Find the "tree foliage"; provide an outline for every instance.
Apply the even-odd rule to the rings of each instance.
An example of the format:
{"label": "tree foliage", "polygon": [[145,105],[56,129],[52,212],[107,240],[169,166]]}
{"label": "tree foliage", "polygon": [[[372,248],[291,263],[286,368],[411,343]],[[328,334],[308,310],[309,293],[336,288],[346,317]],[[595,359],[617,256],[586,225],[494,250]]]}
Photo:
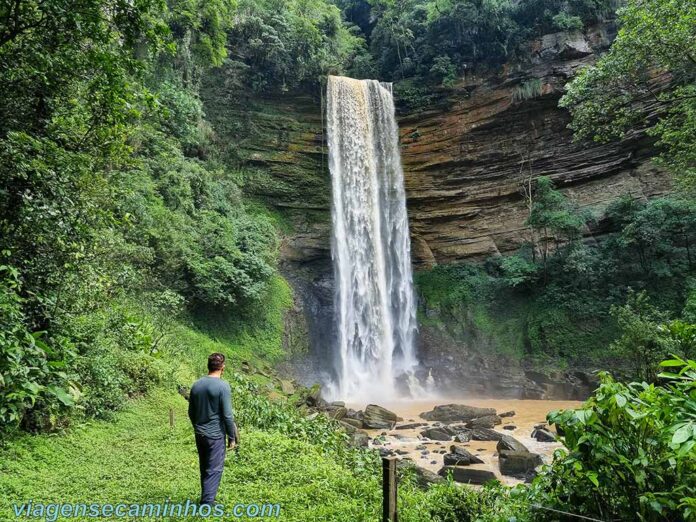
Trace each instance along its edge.
{"label": "tree foliage", "polygon": [[[563,367],[568,366],[592,368],[607,365],[624,376],[648,378],[657,360],[670,352],[689,356],[688,328],[678,346],[666,329],[694,322],[696,295],[693,290],[694,266],[691,260],[695,227],[688,225],[696,216],[696,208],[691,201],[678,198],[664,198],[648,201],[620,198],[595,215],[579,211],[560,193],[536,209],[550,212],[539,223],[555,223],[560,211],[561,223],[571,222],[570,236],[547,234],[534,230],[517,254],[492,257],[483,264],[463,263],[458,265],[442,266],[416,274],[416,282],[421,294],[421,320],[425,325],[435,324],[448,331],[452,337],[487,356],[497,354],[515,357],[528,365]],[[599,225],[604,235],[596,239],[591,235]],[[583,238],[575,227],[581,223],[586,225]],[[545,263],[541,253],[547,242],[549,247]],[[644,291],[639,307],[633,300]],[[606,349],[615,341],[613,349]]]}
{"label": "tree foliage", "polygon": [[576,30],[612,14],[614,3],[608,0],[574,0],[563,2],[540,0],[521,2],[502,0],[343,0],[338,2],[348,19],[356,25],[369,43],[371,53],[382,77],[393,80],[417,77],[450,86],[456,77],[469,68],[480,65],[498,65],[515,56],[521,43],[528,38],[561,30]]}
{"label": "tree foliage", "polygon": [[362,64],[367,60],[363,40],[349,31],[344,25],[339,8],[323,0],[241,0],[237,14],[237,20],[230,34],[231,59],[228,66],[235,74],[231,76],[238,84],[248,86],[258,92],[295,90],[301,86],[315,86],[321,77],[329,73],[335,74],[348,70],[360,76]]}
{"label": "tree foliage", "polygon": [[52,429],[61,425],[69,409],[89,415],[107,415],[128,397],[145,391],[163,376],[158,357],[167,317],[202,305],[215,305],[242,314],[261,300],[275,268],[276,235],[270,219],[262,212],[247,213],[241,194],[242,179],[215,159],[212,132],[207,124],[197,90],[200,77],[207,68],[221,65],[228,53],[228,32],[237,5],[230,1],[173,0],[167,3],[147,0],[128,1],[67,0],[55,2],[9,2],[0,7],[0,87],[5,93],[0,102],[0,251],[3,335],[0,346],[2,428]]}
{"label": "tree foliage", "polygon": [[663,150],[660,160],[689,185],[693,186],[696,173],[696,64],[696,8],[690,0],[657,0],[643,1],[631,0],[619,12],[620,30],[610,50],[594,66],[584,69],[567,87],[567,93],[559,104],[569,109],[573,117],[571,127],[579,139],[591,138],[597,141],[606,141],[620,138],[633,131],[647,127]]}
{"label": "tree foliage", "polygon": [[531,500],[547,508],[554,508],[580,515],[604,519],[659,521],[692,519],[696,505],[696,374],[696,361],[677,358],[663,361],[662,367],[671,371],[661,374],[665,382],[659,385],[636,382],[625,384],[616,381],[607,373],[602,374],[600,386],[581,409],[552,412],[547,418],[556,425],[566,449],[556,451],[552,465],[533,483]]}

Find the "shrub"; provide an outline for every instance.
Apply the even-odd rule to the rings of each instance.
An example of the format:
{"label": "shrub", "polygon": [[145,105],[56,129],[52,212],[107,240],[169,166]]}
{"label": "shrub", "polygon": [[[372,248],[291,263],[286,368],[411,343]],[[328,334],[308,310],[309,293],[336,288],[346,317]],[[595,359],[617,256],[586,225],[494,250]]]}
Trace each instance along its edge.
{"label": "shrub", "polygon": [[543,85],[542,80],[537,78],[532,78],[523,82],[513,90],[513,96],[512,94],[513,101],[520,101],[532,99],[541,96]]}
{"label": "shrub", "polygon": [[655,521],[662,520],[686,520],[695,515],[696,481],[696,361],[677,358],[662,362],[663,367],[674,368],[677,373],[662,373],[663,385],[636,382],[625,384],[616,381],[607,373],[601,374],[601,385],[581,409],[552,412],[547,419],[557,427],[567,450],[558,450],[551,465],[534,482],[531,493],[532,500],[544,506],[604,520],[610,519]]}
{"label": "shrub", "polygon": [[18,272],[15,268],[2,265],[0,269],[0,435],[16,428],[21,424],[30,429],[49,427],[55,423],[55,413],[72,407],[79,392],[63,370],[73,355],[67,342],[60,340],[49,340],[45,338],[45,332],[31,332],[27,327],[22,309],[21,285]]}

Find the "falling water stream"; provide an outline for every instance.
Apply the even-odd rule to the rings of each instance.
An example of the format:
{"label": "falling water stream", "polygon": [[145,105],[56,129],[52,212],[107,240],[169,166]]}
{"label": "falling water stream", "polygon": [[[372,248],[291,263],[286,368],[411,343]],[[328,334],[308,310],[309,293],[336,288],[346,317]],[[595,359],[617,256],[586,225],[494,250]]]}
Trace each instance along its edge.
{"label": "falling water stream", "polygon": [[327,91],[327,118],[329,157],[333,196],[332,216],[333,222],[332,253],[336,283],[335,305],[338,337],[337,381],[330,392],[334,397],[353,400],[373,398],[396,399],[396,379],[402,375],[410,376],[411,387],[418,385],[412,374],[417,362],[414,351],[414,335],[416,328],[415,304],[410,255],[410,245],[404,186],[391,85],[373,80],[359,80],[343,77],[329,76]]}
{"label": "falling water stream", "polygon": [[[558,407],[575,406],[580,403],[522,400],[490,400],[442,396],[435,390],[432,376],[423,377],[424,385],[416,377],[417,361],[414,348],[414,336],[416,329],[415,305],[410,258],[410,243],[393,99],[390,85],[373,81],[330,76],[328,81],[327,114],[329,157],[333,196],[332,218],[333,222],[332,251],[336,284],[335,307],[337,329],[336,378],[328,387],[326,398],[344,400],[349,408],[362,409],[368,403],[378,402],[403,417],[405,423],[424,422],[420,415],[442,401],[494,407],[500,411],[514,410],[506,416],[500,433],[513,434],[531,449],[543,455],[547,462],[557,444],[541,443],[530,437],[535,424],[544,422],[547,412]],[[432,471],[440,470],[444,462],[443,455],[451,445],[470,446],[466,443],[430,440],[422,436],[423,427],[420,423],[416,428],[385,431],[381,429],[369,432],[373,447],[390,448]],[[467,449],[483,460],[472,467],[493,472],[501,480],[512,484],[518,480],[500,475],[496,441],[478,442]]]}

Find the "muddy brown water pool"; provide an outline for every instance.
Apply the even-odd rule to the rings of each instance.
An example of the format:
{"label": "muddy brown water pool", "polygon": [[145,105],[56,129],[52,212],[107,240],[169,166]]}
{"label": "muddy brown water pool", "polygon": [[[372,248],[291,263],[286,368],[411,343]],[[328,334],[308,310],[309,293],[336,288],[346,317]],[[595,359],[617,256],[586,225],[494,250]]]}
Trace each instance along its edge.
{"label": "muddy brown water pool", "polygon": [[[541,455],[544,463],[550,462],[554,450],[561,447],[560,443],[539,442],[530,437],[535,425],[546,422],[546,415],[552,410],[578,408],[582,403],[577,401],[524,400],[506,399],[440,399],[436,400],[410,400],[376,403],[396,413],[402,419],[397,425],[415,422],[427,422],[430,426],[437,423],[425,421],[419,414],[432,410],[435,406],[445,404],[464,404],[480,407],[494,408],[498,414],[509,411],[515,411],[515,416],[502,418],[502,424],[495,426],[495,430],[512,436],[525,445],[530,451]],[[415,464],[436,473],[443,465],[443,450],[449,451],[450,445],[462,446],[485,462],[474,465],[470,468],[490,470],[504,483],[509,484],[520,483],[519,479],[500,475],[495,441],[472,441],[464,443],[449,441],[434,441],[422,438],[419,433],[429,426],[421,426],[414,429],[366,430],[371,438],[370,446],[374,448],[384,447],[396,451],[406,452],[398,458],[410,458]],[[367,404],[348,403],[347,406],[354,409],[364,409]],[[424,445],[429,454],[422,455],[422,449],[415,449]],[[515,426],[514,430],[502,429],[507,425]],[[377,436],[384,441],[378,443]],[[384,437],[379,436],[386,432]]]}

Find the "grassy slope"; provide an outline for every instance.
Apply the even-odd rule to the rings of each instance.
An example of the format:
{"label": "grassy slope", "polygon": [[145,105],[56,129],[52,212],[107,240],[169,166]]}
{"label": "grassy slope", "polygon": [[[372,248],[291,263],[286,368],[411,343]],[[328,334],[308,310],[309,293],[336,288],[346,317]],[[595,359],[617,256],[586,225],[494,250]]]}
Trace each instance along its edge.
{"label": "grassy slope", "polygon": [[[281,340],[282,312],[291,302],[283,281],[274,281],[273,286],[278,292],[255,321],[236,331],[212,327],[214,338],[207,331],[180,325],[175,328],[164,355],[172,370],[168,379],[148,396],[131,401],[126,409],[116,413],[111,421],[95,420],[75,425],[65,434],[22,435],[0,450],[0,521],[15,520],[12,504],[16,502],[126,503],[185,502],[199,497],[198,465],[192,430],[186,414],[187,403],[175,390],[175,383],[190,383],[203,372],[206,355],[214,350],[226,353],[232,367],[238,369],[241,359],[260,366],[277,357]],[[218,500],[230,508],[237,503],[280,503],[282,520],[294,521],[331,520],[377,520],[381,507],[381,485],[377,474],[356,476],[351,469],[323,447],[274,430],[262,431],[241,426],[242,443],[239,454],[229,453]],[[406,490],[403,504],[415,506],[403,520],[428,520],[421,517],[423,495]],[[262,387],[272,380],[258,374],[248,377]],[[174,410],[175,427],[169,427],[169,407]]]}
{"label": "grassy slope", "polygon": [[[197,456],[186,414],[186,402],[177,394],[160,390],[147,398],[136,401],[126,410],[118,414],[114,422],[93,422],[73,430],[65,436],[25,436],[0,454],[0,520],[13,520],[12,502],[27,501],[91,503],[96,502],[164,502],[167,498],[173,503],[196,499],[199,494]],[[281,503],[281,520],[350,520],[375,519],[379,508],[379,483],[359,483],[347,470],[325,458],[319,447],[275,433],[242,430],[243,444],[238,455],[229,453],[218,500],[225,505],[259,502]],[[168,407],[175,409],[175,428],[168,427]]]}
{"label": "grassy slope", "polygon": [[[199,328],[181,324],[174,328],[161,353],[169,371],[165,380],[147,396],[132,400],[110,420],[94,420],[75,424],[64,434],[22,435],[0,448],[0,522],[32,519],[14,517],[13,503],[66,503],[79,504],[106,503],[156,503],[185,504],[186,500],[195,501],[199,495],[198,465],[192,429],[186,415],[187,402],[175,392],[176,383],[190,383],[203,372],[207,355],[215,350],[225,353],[232,371],[227,376],[243,389],[237,378],[256,383],[258,393],[266,393],[276,380],[266,370],[244,376],[239,373],[240,362],[245,360],[262,369],[282,355],[284,312],[292,303],[291,291],[284,280],[278,278],[271,284],[271,293],[254,319],[231,318],[237,328],[210,317],[196,322]],[[229,453],[218,498],[229,510],[237,503],[281,504],[280,521],[375,521],[381,517],[381,476],[374,455],[364,452],[337,452],[327,432],[309,428],[317,423],[297,420],[294,406],[277,406],[275,417],[267,415],[263,430],[241,423],[242,444],[238,455]],[[447,483],[421,491],[408,476],[400,478],[399,515],[402,522],[451,522],[460,518],[451,501],[472,503],[472,512],[481,512],[477,494]],[[510,504],[508,495],[495,494],[485,511],[491,515],[484,520],[503,520],[519,511],[517,504]],[[237,410],[241,419],[268,412],[265,399],[238,396]],[[169,408],[174,410],[175,426],[169,427]],[[149,520],[124,517],[117,520]],[[69,520],[95,520],[91,518],[73,518]]]}

